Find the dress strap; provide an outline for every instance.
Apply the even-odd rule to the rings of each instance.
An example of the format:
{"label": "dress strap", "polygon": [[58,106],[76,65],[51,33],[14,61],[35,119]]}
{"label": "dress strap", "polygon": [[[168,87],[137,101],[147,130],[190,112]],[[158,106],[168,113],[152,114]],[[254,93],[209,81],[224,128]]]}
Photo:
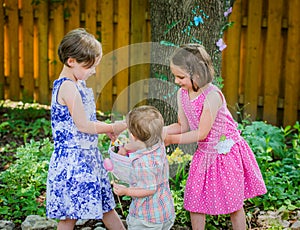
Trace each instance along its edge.
{"label": "dress strap", "polygon": [[52,97],[52,102],[54,102],[59,105],[61,105],[58,102],[57,98],[58,96],[58,92],[63,82],[67,81],[65,80],[70,80],[70,81],[72,80],[65,77],[58,79],[53,82]]}
{"label": "dress strap", "polygon": [[210,83],[210,87],[209,85],[203,92],[203,95],[206,97],[212,90],[216,89],[216,85],[215,87],[214,85]]}
{"label": "dress strap", "polygon": [[203,93],[205,98],[206,98],[209,93],[214,90],[221,96],[223,103],[221,104],[226,105],[226,101],[224,96],[221,90],[216,86],[212,84],[207,88],[205,89]]}

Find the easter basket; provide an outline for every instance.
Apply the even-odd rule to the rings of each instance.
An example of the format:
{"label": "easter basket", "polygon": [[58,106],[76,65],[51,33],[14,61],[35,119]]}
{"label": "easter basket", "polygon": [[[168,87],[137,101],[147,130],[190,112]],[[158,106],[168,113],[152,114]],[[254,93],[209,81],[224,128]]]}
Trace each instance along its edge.
{"label": "easter basket", "polygon": [[152,161],[144,161],[143,157],[147,157],[152,156],[152,150],[137,154],[133,157],[129,156],[124,156],[117,153],[118,147],[116,146],[110,146],[109,151],[110,159],[113,166],[111,171],[114,177],[115,182],[128,186],[133,187],[140,187],[148,189],[155,189],[157,185],[158,185],[168,180],[169,174],[169,170],[167,162],[167,158],[164,154],[164,158],[162,160],[161,156],[157,156],[156,160]]}
{"label": "easter basket", "polygon": [[116,150],[116,146],[110,146],[108,152],[110,156],[110,160],[112,161],[113,167],[113,171],[114,175],[118,181],[124,182],[128,184],[130,183],[131,179],[131,174],[133,169],[132,166],[132,158],[131,160],[128,156],[124,156],[119,154],[115,152]]}

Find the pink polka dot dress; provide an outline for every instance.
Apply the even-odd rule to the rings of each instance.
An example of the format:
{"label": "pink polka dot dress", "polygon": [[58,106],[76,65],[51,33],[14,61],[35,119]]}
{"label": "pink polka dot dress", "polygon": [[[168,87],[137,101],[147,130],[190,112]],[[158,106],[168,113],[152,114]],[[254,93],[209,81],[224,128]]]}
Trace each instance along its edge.
{"label": "pink polka dot dress", "polygon": [[228,214],[238,210],[242,208],[244,200],[250,198],[261,195],[266,193],[266,188],[259,168],[255,158],[254,154],[247,143],[241,136],[237,128],[237,124],[232,117],[228,109],[223,95],[219,89],[211,83],[204,91],[204,92],[194,99],[190,100],[187,90],[181,89],[180,94],[181,103],[189,123],[191,131],[197,129],[199,124],[204,102],[208,94],[212,91],[218,91],[223,98],[223,105],[219,110],[214,123],[207,137],[203,140],[198,142],[198,146],[192,160],[186,185],[184,200],[184,208],[191,212],[201,213],[213,215]]}

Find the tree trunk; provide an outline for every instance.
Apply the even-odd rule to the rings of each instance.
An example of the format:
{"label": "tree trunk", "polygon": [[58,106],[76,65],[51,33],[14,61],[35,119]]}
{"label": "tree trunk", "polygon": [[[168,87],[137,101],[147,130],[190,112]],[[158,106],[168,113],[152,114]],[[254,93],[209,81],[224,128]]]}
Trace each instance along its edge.
{"label": "tree trunk", "polygon": [[[221,0],[200,1],[198,0],[150,0],[150,11],[152,44],[151,53],[151,75],[149,87],[149,103],[158,108],[164,117],[166,125],[177,121],[177,106],[176,95],[178,88],[174,83],[174,76],[172,76],[169,67],[169,57],[177,46],[186,43],[199,43],[203,45],[211,56],[215,66],[215,78],[220,76],[221,62],[221,53],[215,43],[222,37],[222,28],[226,23],[226,18],[223,13],[232,5],[231,1]],[[195,17],[197,17],[195,22]]]}
{"label": "tree trunk", "polygon": [[[150,96],[149,103],[158,107],[164,116],[166,124],[176,121],[177,117],[176,93],[178,88],[174,83],[174,78],[171,74],[169,68],[169,58],[176,46],[186,43],[199,43],[205,46],[206,50],[212,57],[215,67],[216,74],[215,77],[220,76],[221,62],[221,53],[215,43],[222,37],[222,28],[226,23],[226,18],[223,13],[230,7],[231,2],[227,0],[214,0],[208,1],[188,0],[184,1],[180,0],[150,0],[151,26],[152,45],[151,56],[151,77],[149,94]],[[194,16],[198,18],[198,25],[195,24]]]}

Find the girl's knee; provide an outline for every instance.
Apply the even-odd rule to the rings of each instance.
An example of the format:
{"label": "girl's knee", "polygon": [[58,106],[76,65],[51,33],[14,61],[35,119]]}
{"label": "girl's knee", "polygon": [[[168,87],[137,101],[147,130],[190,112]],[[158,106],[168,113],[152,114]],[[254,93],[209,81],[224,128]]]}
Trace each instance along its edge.
{"label": "girl's knee", "polygon": [[58,224],[57,230],[70,230],[74,229],[75,225],[77,221],[76,219],[66,219],[64,220],[60,220]]}
{"label": "girl's knee", "polygon": [[242,208],[230,214],[230,216],[244,215],[244,209],[242,206]]}

